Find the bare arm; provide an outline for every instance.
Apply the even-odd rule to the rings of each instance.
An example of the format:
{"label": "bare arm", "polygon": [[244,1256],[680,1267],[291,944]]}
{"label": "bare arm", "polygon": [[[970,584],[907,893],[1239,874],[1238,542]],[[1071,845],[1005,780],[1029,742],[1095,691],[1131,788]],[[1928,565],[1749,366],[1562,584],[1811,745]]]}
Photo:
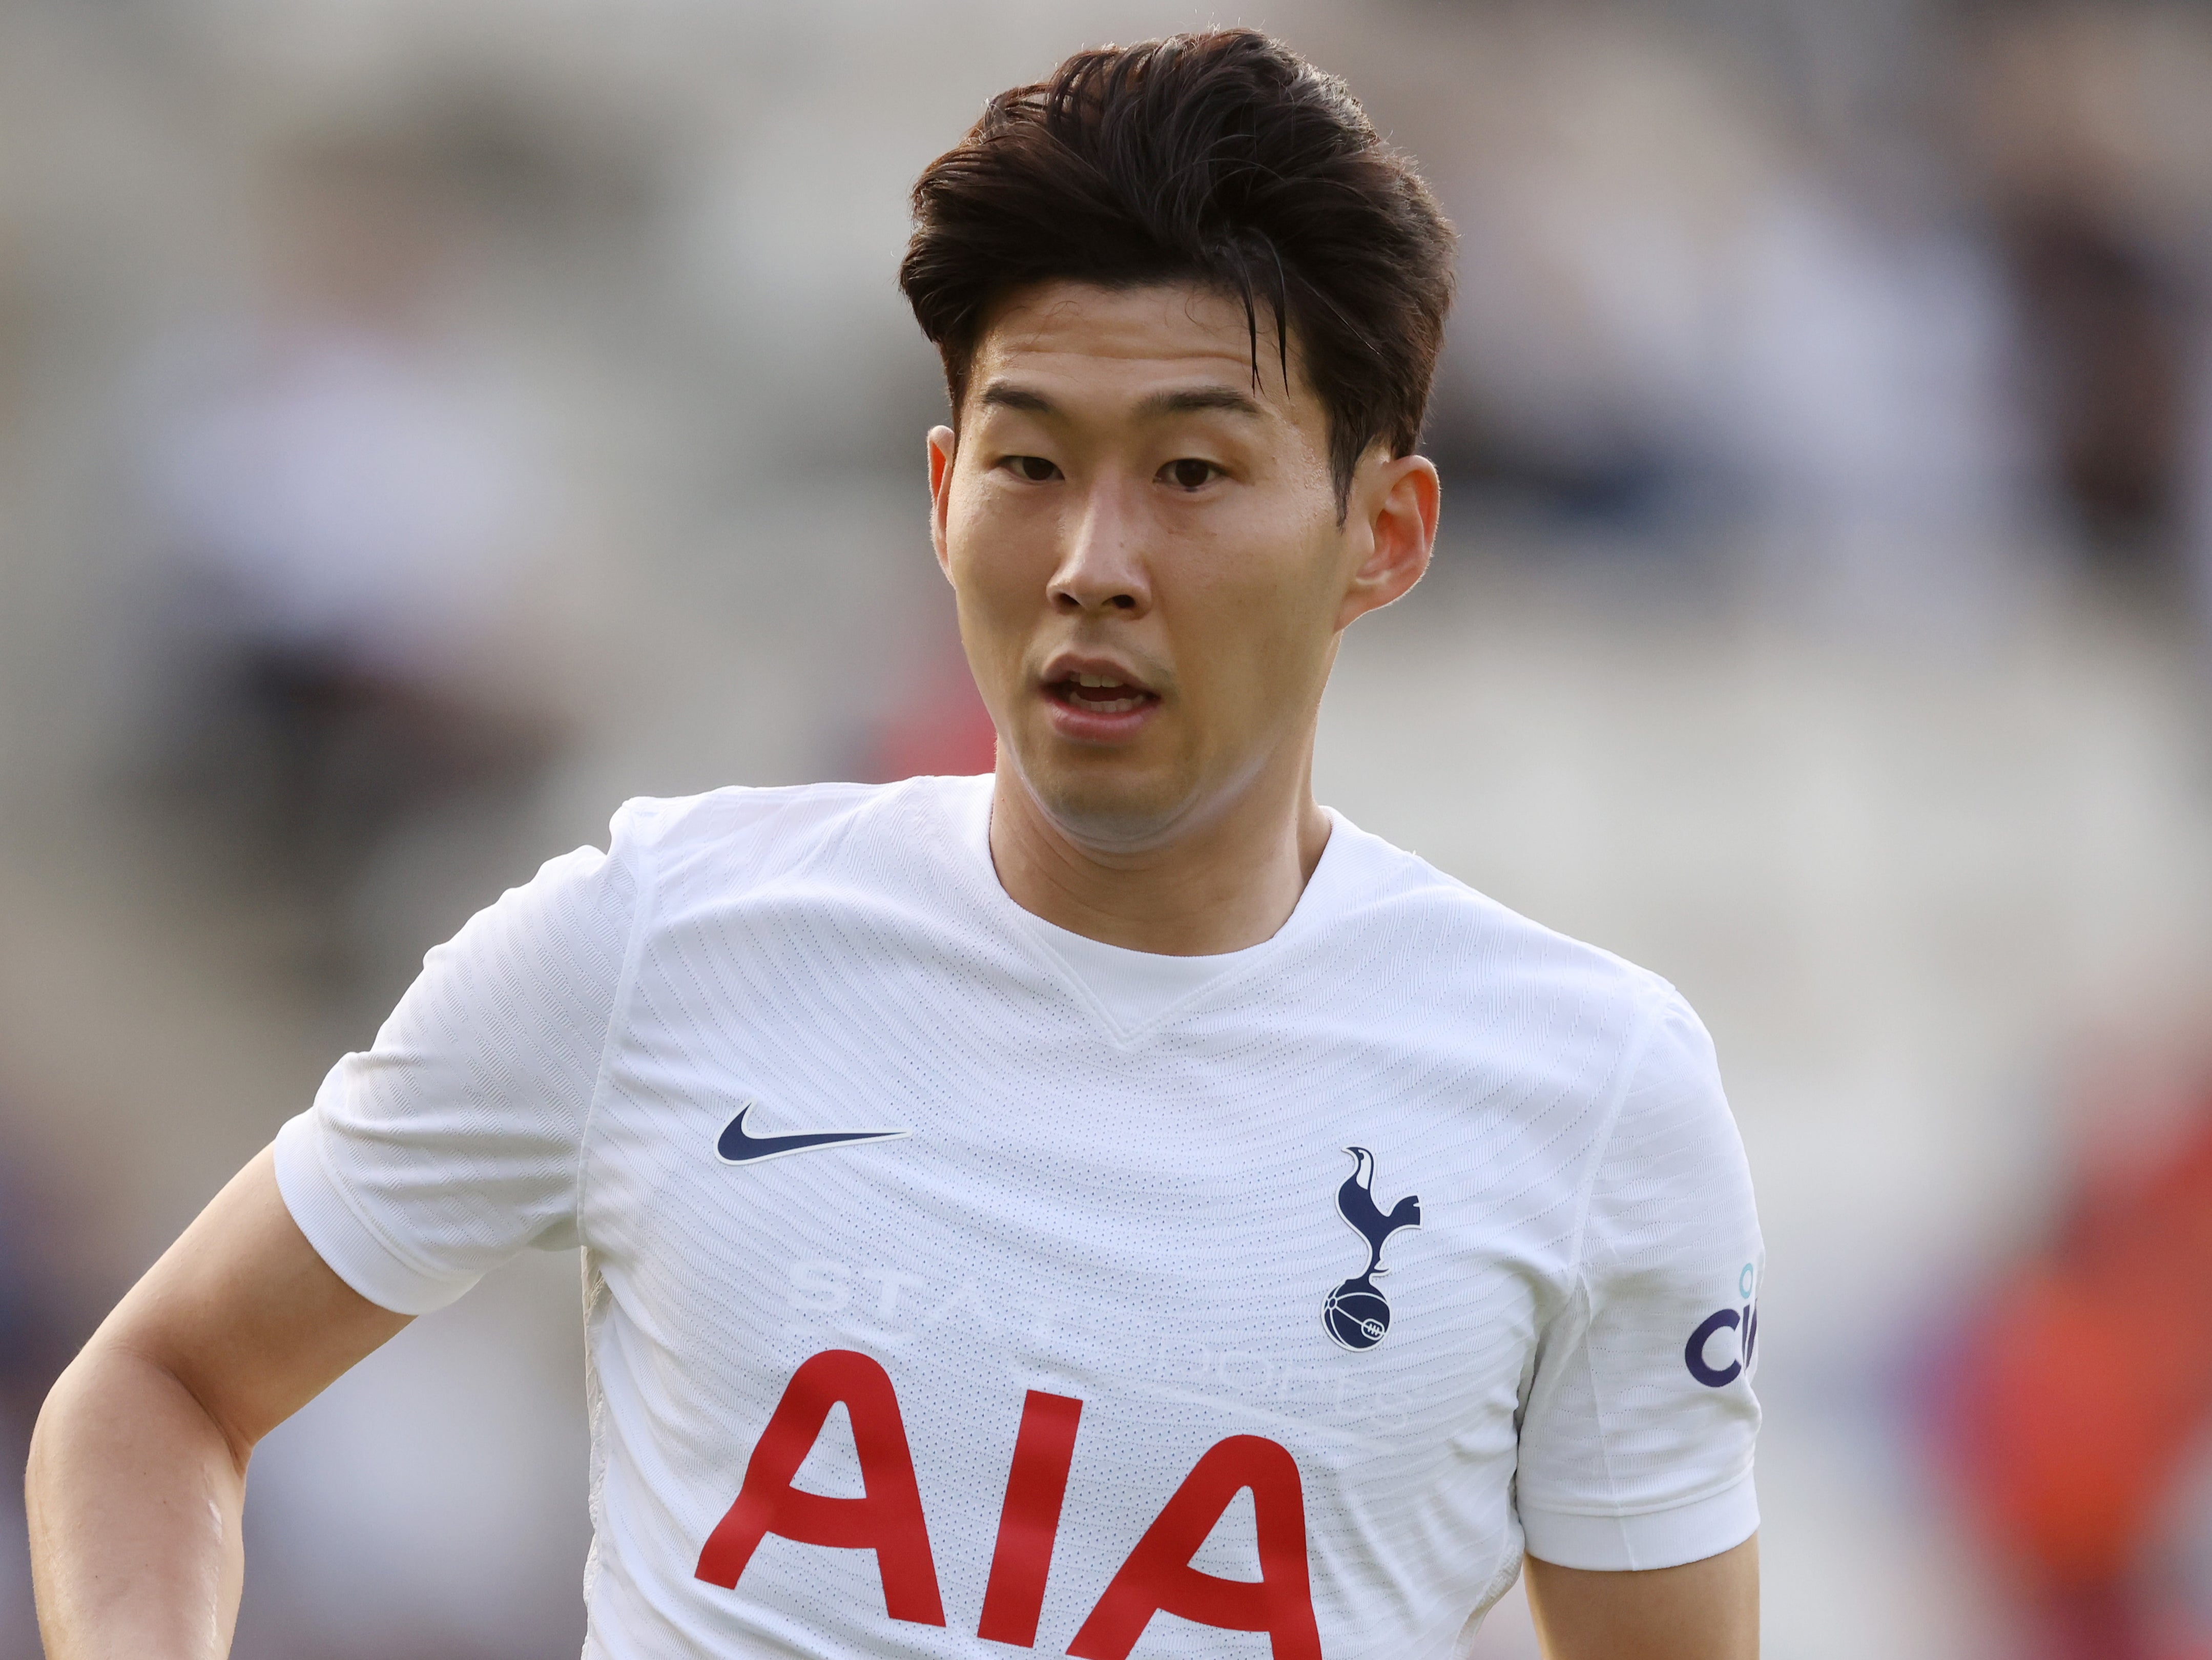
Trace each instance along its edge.
{"label": "bare arm", "polygon": [[319,1256],[291,1218],[276,1186],[272,1152],[266,1149],[234,1178],[112,1313],[49,1394],[34,1432],[26,1487],[33,1575],[41,1631],[50,1660],[221,1660],[230,1646],[244,1568],[240,1529],[247,1460],[259,1438],[409,1323],[355,1293]]}
{"label": "bare arm", "polygon": [[1759,1584],[1756,1536],[1719,1555],[1675,1567],[1643,1572],[1594,1572],[1561,1567],[1529,1557],[1525,1561],[1528,1598],[1547,1660],[1757,1660],[1759,1650]]}

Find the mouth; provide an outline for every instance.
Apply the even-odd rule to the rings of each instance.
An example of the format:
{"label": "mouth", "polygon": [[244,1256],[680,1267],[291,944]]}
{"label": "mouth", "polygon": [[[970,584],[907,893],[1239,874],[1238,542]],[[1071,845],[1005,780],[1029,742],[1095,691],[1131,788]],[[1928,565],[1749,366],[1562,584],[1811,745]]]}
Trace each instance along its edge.
{"label": "mouth", "polygon": [[1066,706],[1090,714],[1113,714],[1128,713],[1159,702],[1158,695],[1134,682],[1110,673],[1071,672],[1045,684],[1045,696]]}
{"label": "mouth", "polygon": [[1108,741],[1132,735],[1161,702],[1161,696],[1127,671],[1109,662],[1063,660],[1051,665],[1040,684],[1041,695],[1052,708],[1054,723],[1066,736],[1081,740]]}

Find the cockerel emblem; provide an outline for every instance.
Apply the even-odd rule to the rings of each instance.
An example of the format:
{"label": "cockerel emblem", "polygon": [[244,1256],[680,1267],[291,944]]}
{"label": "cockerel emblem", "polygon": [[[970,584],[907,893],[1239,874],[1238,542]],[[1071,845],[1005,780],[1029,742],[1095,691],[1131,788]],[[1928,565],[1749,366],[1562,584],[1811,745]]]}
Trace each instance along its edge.
{"label": "cockerel emblem", "polygon": [[1400,1199],[1388,1213],[1382,1211],[1371,1191],[1375,1171],[1373,1155],[1364,1147],[1351,1146],[1344,1150],[1354,1158],[1354,1169],[1338,1189],[1335,1203],[1341,1218],[1368,1246],[1368,1260],[1364,1271],[1335,1287],[1324,1300],[1323,1324],[1332,1339],[1346,1350],[1363,1351],[1374,1347],[1387,1334],[1390,1321],[1389,1304],[1373,1281],[1387,1271],[1381,1262],[1385,1244],[1397,1231],[1421,1225],[1419,1199],[1412,1194]]}

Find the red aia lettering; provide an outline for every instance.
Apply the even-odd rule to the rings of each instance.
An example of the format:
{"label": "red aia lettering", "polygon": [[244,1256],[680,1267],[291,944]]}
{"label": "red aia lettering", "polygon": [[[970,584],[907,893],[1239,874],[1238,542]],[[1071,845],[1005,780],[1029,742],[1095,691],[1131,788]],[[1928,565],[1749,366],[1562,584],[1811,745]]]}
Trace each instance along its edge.
{"label": "red aia lettering", "polygon": [[1031,1389],[1026,1394],[978,1631],[980,1639],[1033,1648],[1072,1462],[1082,1401]]}
{"label": "red aia lettering", "polygon": [[[939,1627],[946,1624],[909,1447],[891,1379],[875,1359],[848,1350],[811,1356],[794,1373],[752,1453],[738,1496],[704,1544],[695,1577],[732,1590],[768,1534],[808,1545],[874,1550],[890,1618]],[[1301,1476],[1290,1452],[1264,1438],[1240,1434],[1209,1448],[1138,1542],[1068,1647],[1073,1660],[1125,1660],[1157,1612],[1220,1629],[1268,1633],[1274,1660],[1322,1660],[1308,1570]],[[1079,1400],[1032,1390],[1025,1397],[978,1631],[981,1639],[1033,1648],[1084,1405]],[[791,1485],[836,1404],[847,1406],[866,1496],[842,1499],[805,1492]],[[1253,1493],[1261,1577],[1257,1582],[1220,1578],[1193,1569],[1189,1562],[1241,1491]]]}
{"label": "red aia lettering", "polygon": [[[1218,1442],[1203,1456],[1119,1570],[1066,1651],[1077,1660],[1126,1660],[1155,1612],[1164,1612],[1215,1628],[1268,1633],[1274,1660],[1321,1660],[1320,1642],[1310,1597],[1301,1482],[1295,1460],[1284,1447],[1263,1438],[1241,1434]],[[1188,1563],[1239,1492],[1248,1487],[1253,1493],[1261,1578],[1257,1582],[1224,1579],[1194,1570]]]}
{"label": "red aia lettering", "polygon": [[[878,1361],[854,1351],[829,1351],[811,1356],[796,1371],[752,1453],[738,1496],[704,1544],[696,1572],[697,1579],[732,1590],[763,1540],[769,1534],[810,1545],[875,1551],[888,1616],[901,1621],[942,1627],[945,1622],[913,1462],[892,1382]],[[863,1479],[864,1498],[833,1498],[799,1490],[790,1483],[818,1437],[833,1405],[846,1405]]]}

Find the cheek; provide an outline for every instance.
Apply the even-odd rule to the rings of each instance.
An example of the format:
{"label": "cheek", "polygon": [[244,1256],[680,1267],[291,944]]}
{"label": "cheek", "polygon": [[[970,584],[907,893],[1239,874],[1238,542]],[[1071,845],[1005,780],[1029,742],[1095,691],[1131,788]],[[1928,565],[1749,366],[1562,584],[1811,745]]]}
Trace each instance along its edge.
{"label": "cheek", "polygon": [[1005,683],[1019,676],[1050,566],[1051,540],[1049,526],[1029,521],[1033,516],[1010,512],[1003,499],[987,489],[953,496],[946,518],[947,571],[954,591],[964,645],[979,682]]}
{"label": "cheek", "polygon": [[1206,612],[1208,625],[1224,641],[1236,640],[1246,656],[1261,661],[1270,676],[1302,672],[1297,666],[1324,645],[1338,594],[1330,580],[1334,566],[1333,544],[1325,545],[1307,525],[1287,526],[1279,537],[1255,537],[1224,549],[1195,571],[1194,608]]}
{"label": "cheek", "polygon": [[1240,727],[1266,726],[1302,709],[1313,686],[1325,672],[1335,611],[1334,590],[1324,580],[1330,568],[1325,550],[1311,547],[1290,556],[1277,544],[1248,546],[1185,571],[1185,580],[1164,611],[1174,617],[1178,665],[1187,684],[1212,708]]}
{"label": "cheek", "polygon": [[1036,537],[1035,527],[1024,526],[997,492],[973,484],[954,493],[946,516],[948,570],[964,610],[979,609],[996,612],[1005,608],[1024,582]]}

